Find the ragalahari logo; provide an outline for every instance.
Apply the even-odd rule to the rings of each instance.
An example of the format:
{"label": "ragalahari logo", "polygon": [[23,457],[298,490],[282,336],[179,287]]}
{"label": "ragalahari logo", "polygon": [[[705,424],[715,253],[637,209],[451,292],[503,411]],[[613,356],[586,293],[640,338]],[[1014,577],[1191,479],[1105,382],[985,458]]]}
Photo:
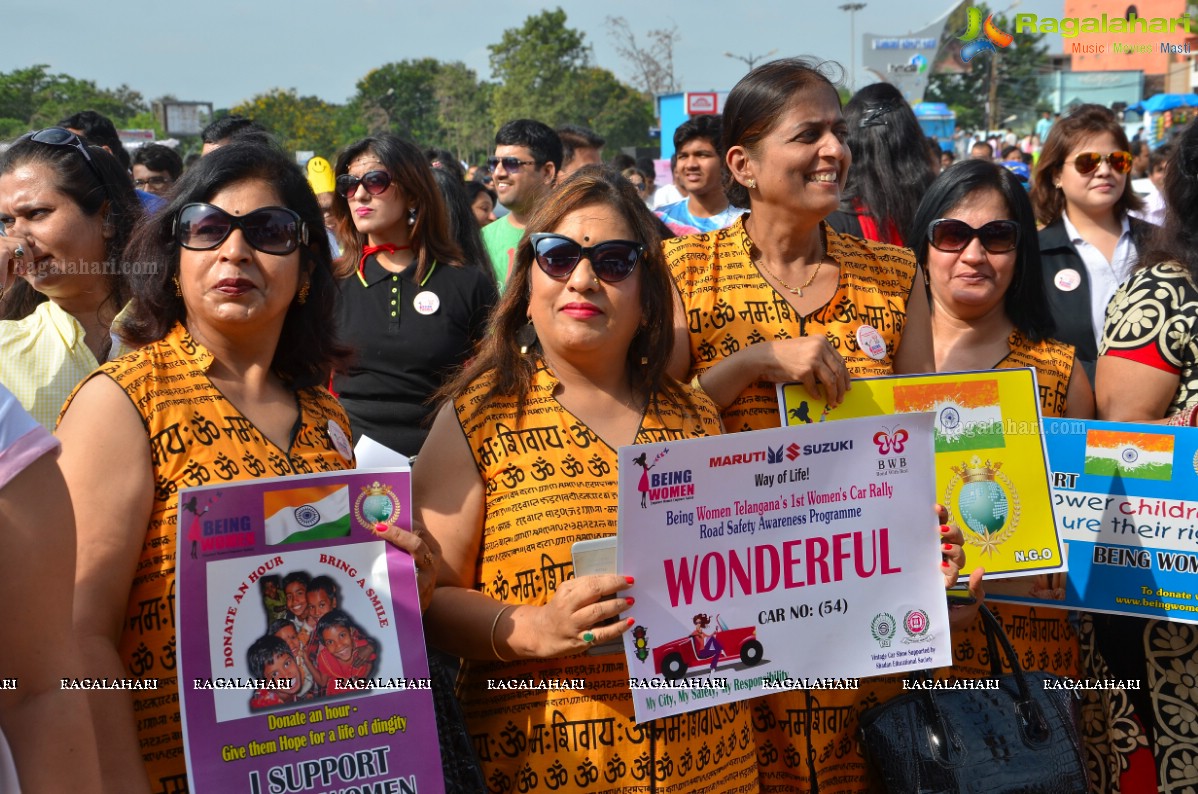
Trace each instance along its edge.
{"label": "ragalahari logo", "polygon": [[959,37],[959,41],[966,42],[961,48],[960,55],[963,62],[969,62],[973,57],[982,52],[997,52],[995,45],[1002,48],[1008,47],[1013,42],[1013,36],[998,29],[993,20],[993,14],[988,15],[983,23],[981,15],[981,10],[975,7],[970,7],[967,11],[967,28],[965,34]]}

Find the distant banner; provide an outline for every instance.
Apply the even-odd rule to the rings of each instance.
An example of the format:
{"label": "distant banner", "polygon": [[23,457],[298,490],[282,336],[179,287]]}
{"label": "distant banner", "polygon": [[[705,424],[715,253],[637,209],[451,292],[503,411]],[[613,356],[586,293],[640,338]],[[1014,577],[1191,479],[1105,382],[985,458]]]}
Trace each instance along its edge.
{"label": "distant banner", "polygon": [[[624,637],[637,722],[759,696],[780,689],[808,688],[810,679],[847,679],[951,664],[947,609],[932,502],[932,415],[914,414],[901,417],[872,418],[620,448],[618,571],[635,578],[635,585],[623,594],[636,599],[628,614],[636,624]],[[878,446],[876,437],[903,432],[909,440],[898,448]]]}
{"label": "distant banner", "polygon": [[[866,416],[892,416],[896,422],[909,412],[933,411],[936,418],[933,434],[936,459],[937,501],[948,508],[951,521],[964,530],[969,570],[983,566],[989,580],[1035,573],[1046,574],[1065,570],[1066,563],[1057,534],[1049,488],[1035,374],[1030,368],[855,379],[842,404],[830,410],[822,399],[812,399],[801,384],[779,384],[778,392],[782,423],[794,425]],[[900,451],[910,438],[885,427],[874,440],[875,445]]]}
{"label": "distant banner", "polygon": [[388,791],[410,793],[444,791],[414,567],[410,556],[375,535],[376,523],[411,529],[410,472],[379,470],[297,476],[183,490],[180,494],[180,536],[194,541],[178,555],[178,653],[180,698],[190,791],[256,794]]}
{"label": "distant banner", "polygon": [[986,597],[997,600],[1198,623],[1198,430],[1151,425],[1046,418],[1044,425],[1052,477],[1054,505],[1069,564],[1068,575],[1039,576],[988,584]]}

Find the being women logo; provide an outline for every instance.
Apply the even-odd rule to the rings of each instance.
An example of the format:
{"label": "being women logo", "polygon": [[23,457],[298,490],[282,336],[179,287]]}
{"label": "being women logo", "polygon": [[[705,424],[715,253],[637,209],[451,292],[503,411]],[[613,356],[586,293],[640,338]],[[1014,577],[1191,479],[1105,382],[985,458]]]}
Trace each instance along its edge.
{"label": "being women logo", "polygon": [[961,49],[960,54],[962,61],[967,63],[978,54],[984,52],[997,53],[996,47],[1005,48],[1013,42],[1013,36],[1000,30],[994,23],[994,15],[990,14],[982,21],[981,10],[975,7],[970,7],[967,11],[967,28],[965,34],[959,37],[960,41],[965,42]]}

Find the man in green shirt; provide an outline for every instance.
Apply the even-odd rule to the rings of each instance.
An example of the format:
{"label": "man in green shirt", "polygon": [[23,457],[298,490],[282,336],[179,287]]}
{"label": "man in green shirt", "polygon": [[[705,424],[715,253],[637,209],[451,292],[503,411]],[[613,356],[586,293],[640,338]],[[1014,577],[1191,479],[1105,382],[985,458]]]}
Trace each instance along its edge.
{"label": "man in green shirt", "polygon": [[487,161],[492,170],[493,184],[500,201],[510,212],[482,229],[483,241],[499,284],[504,285],[513,262],[516,248],[528,219],[554,186],[562,161],[562,144],[554,130],[543,123],[528,119],[520,119],[506,123],[496,135],[495,155]]}

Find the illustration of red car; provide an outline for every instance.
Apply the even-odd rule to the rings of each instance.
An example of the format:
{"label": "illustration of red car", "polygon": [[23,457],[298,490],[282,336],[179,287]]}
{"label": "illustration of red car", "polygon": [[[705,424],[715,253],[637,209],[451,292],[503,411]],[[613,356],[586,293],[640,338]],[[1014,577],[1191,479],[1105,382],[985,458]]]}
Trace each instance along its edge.
{"label": "illustration of red car", "polygon": [[[692,634],[656,647],[653,652],[655,671],[671,681],[683,678],[690,667],[697,666],[711,667],[711,659],[699,656],[703,648],[700,638]],[[756,626],[728,629],[717,616],[718,629],[712,634],[720,650],[717,665],[727,662],[741,661],[748,666],[753,666],[761,662],[763,657],[763,647],[756,637]]]}

